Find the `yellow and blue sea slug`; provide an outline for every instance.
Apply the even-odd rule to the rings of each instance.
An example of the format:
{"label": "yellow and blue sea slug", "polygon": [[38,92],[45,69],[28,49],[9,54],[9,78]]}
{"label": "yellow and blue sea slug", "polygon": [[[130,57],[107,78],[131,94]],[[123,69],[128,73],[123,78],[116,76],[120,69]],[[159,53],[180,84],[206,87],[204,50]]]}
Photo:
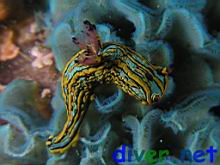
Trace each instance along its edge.
{"label": "yellow and blue sea slug", "polygon": [[142,56],[128,47],[117,43],[101,43],[97,34],[95,26],[88,21],[84,21],[85,30],[83,32],[83,38],[81,39],[73,37],[73,41],[80,49],[69,61],[65,67],[62,76],[62,90],[66,108],[67,116],[67,120],[61,132],[55,136],[51,135],[46,142],[50,153],[63,153],[76,145],[79,138],[79,132],[90,102],[94,99],[94,88],[103,83],[115,84],[118,87],[144,104],[151,104],[158,101],[165,93],[168,85],[168,73],[167,68],[153,65]]}

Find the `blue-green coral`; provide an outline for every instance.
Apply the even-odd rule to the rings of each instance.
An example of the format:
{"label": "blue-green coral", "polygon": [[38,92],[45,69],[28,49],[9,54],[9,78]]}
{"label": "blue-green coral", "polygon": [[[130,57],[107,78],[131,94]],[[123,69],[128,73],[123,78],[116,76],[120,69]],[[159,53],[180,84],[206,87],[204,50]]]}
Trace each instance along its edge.
{"label": "blue-green coral", "polygon": [[[54,54],[57,69],[61,72],[66,63],[78,49],[72,44],[71,36],[81,31],[83,20],[89,20],[96,25],[99,34],[104,42],[111,41],[122,43],[131,47],[153,63],[164,66],[173,66],[170,81],[174,81],[168,95],[159,103],[153,107],[141,105],[133,99],[126,95],[121,95],[121,91],[107,95],[97,90],[96,104],[91,105],[89,112],[82,127],[80,144],[64,155],[48,155],[43,141],[50,132],[56,133],[62,126],[65,119],[65,109],[59,86],[52,100],[53,115],[49,125],[45,119],[36,112],[37,102],[32,98],[37,96],[37,85],[31,81],[13,81],[0,96],[0,117],[9,123],[0,127],[0,137],[2,146],[0,158],[6,163],[27,164],[84,164],[91,161],[102,164],[116,164],[112,159],[112,152],[123,144],[130,144],[139,149],[145,149],[175,146],[174,148],[177,152],[183,148],[188,148],[193,151],[197,149],[204,149],[211,145],[219,149],[219,118],[209,112],[211,108],[220,106],[220,91],[219,87],[220,79],[220,31],[218,20],[220,16],[219,1],[215,0],[110,0],[67,0],[63,1],[48,0],[49,8],[45,20],[50,31],[47,43],[51,48]],[[182,162],[176,158],[172,157],[157,165],[169,165],[194,164],[190,162]],[[19,137],[16,142],[11,138],[15,133]],[[100,139],[90,139],[97,133]],[[158,138],[162,139],[166,144],[160,144]],[[219,165],[219,157],[214,163]],[[17,133],[15,126],[22,131]],[[116,87],[109,87],[113,92]],[[20,140],[22,136],[25,141]]]}
{"label": "blue-green coral", "polygon": [[[135,146],[143,146],[148,149],[154,146],[156,136],[149,130],[155,130],[157,126],[161,129],[171,128],[176,136],[181,132],[186,132],[180,143],[185,140],[184,145],[192,150],[193,148],[202,146],[202,139],[207,138],[213,139],[210,127],[212,128],[217,122],[206,122],[213,119],[209,112],[210,108],[219,104],[216,94],[212,86],[219,82],[219,72],[216,60],[219,61],[218,48],[219,41],[211,36],[205,24],[206,24],[202,11],[206,9],[210,2],[204,0],[200,1],[179,0],[165,1],[160,0],[156,1],[151,0],[147,1],[115,0],[111,1],[105,0],[84,1],[79,2],[73,0],[65,3],[73,5],[72,9],[64,10],[61,8],[57,11],[63,11],[63,15],[58,19],[53,17],[56,25],[51,34],[54,40],[60,43],[70,42],[70,36],[64,41],[56,32],[61,28],[65,31],[73,35],[82,29],[82,21],[87,19],[96,24],[98,32],[103,41],[114,41],[126,44],[132,47],[153,63],[165,66],[173,66],[173,71],[172,75],[174,80],[175,89],[171,91],[158,106],[169,112],[161,112],[161,110],[155,110],[154,107],[143,107],[127,96],[123,98],[118,108],[123,109],[123,111],[114,112],[113,116],[109,110],[109,107],[114,105],[116,100],[121,97],[111,97],[107,100],[96,98],[96,107],[92,107],[93,110],[99,109],[100,113],[104,113],[108,112],[109,117],[104,122],[109,120],[113,123],[119,123],[117,116],[123,115],[127,126],[132,128],[131,134],[134,139],[130,142]],[[54,51],[56,59],[61,58],[67,61],[69,55],[74,53],[77,48],[69,45],[59,48],[52,44],[55,48]],[[140,125],[137,130],[133,121],[139,122],[140,118],[143,120],[151,114],[157,114],[153,125],[149,120],[144,127]],[[121,144],[125,143],[128,137],[123,134],[123,127],[119,128],[120,132],[112,127],[113,131],[120,136],[125,136],[121,141]],[[192,113],[200,114],[197,120],[186,120]],[[182,103],[175,101],[178,98],[187,97],[189,92],[191,94],[190,98]],[[58,70],[62,70],[64,64],[62,61],[57,61]],[[170,159],[171,164],[180,164],[179,160]],[[130,101],[130,107],[122,104]],[[69,47],[69,52],[64,51],[64,47]],[[58,8],[59,4],[49,3]],[[83,128],[91,131],[93,128]],[[74,2],[79,3],[78,7]],[[212,98],[216,98],[216,103]],[[112,98],[114,102],[109,102]],[[188,129],[189,124],[192,128]],[[182,104],[187,107],[181,107]],[[108,155],[109,161],[111,157]],[[99,101],[104,100],[103,103]],[[185,108],[187,110],[180,110]],[[135,115],[139,118],[138,120]]]}
{"label": "blue-green coral", "polygon": [[36,83],[32,81],[16,80],[11,83],[7,87],[4,91],[0,96],[0,119],[4,121],[4,125],[0,125],[0,141],[1,147],[0,151],[1,155],[0,157],[2,162],[6,164],[43,164],[47,159],[47,151],[45,147],[45,139],[48,135],[47,125],[48,121],[42,116],[37,112],[39,107],[38,105],[42,103],[39,102],[40,95],[38,94],[39,89]]}

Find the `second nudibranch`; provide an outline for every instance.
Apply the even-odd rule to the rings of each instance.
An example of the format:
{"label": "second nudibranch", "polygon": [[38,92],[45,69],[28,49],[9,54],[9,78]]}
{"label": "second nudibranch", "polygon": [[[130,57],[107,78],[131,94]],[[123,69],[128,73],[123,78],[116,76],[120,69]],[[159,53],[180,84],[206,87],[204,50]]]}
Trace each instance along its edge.
{"label": "second nudibranch", "polygon": [[66,65],[62,77],[62,85],[63,95],[66,107],[67,115],[67,120],[62,131],[56,136],[50,136],[46,143],[50,152],[53,153],[63,153],[71,147],[75,146],[79,138],[79,131],[90,102],[94,99],[94,88],[98,86],[101,83],[105,83],[114,84],[118,87],[144,104],[151,104],[158,101],[165,93],[168,83],[168,77],[167,68],[153,65],[140,55],[126,46],[113,43],[107,43],[101,44],[101,43],[95,31],[95,27],[89,22],[85,20],[86,31],[88,35],[84,44],[74,37],[73,41],[82,49],[74,55]]}

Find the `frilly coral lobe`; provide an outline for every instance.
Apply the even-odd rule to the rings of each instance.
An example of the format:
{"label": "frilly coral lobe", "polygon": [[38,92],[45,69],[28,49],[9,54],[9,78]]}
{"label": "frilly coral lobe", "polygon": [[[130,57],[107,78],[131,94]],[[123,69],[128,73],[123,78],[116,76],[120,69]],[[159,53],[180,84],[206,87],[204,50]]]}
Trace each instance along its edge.
{"label": "frilly coral lobe", "polygon": [[[48,123],[44,116],[39,113],[36,108],[39,108],[40,101],[35,101],[34,97],[35,98],[40,98],[37,85],[34,82],[21,80],[17,80],[8,85],[7,87],[1,95],[0,98],[0,116],[1,124],[0,128],[1,144],[1,158],[5,163],[9,163],[16,162],[22,164],[39,164],[45,162],[47,158],[46,154],[47,152],[44,143],[45,138],[49,135],[46,127]],[[29,88],[28,93],[25,89]],[[23,97],[20,97],[22,93]],[[38,159],[39,156],[42,159]]]}

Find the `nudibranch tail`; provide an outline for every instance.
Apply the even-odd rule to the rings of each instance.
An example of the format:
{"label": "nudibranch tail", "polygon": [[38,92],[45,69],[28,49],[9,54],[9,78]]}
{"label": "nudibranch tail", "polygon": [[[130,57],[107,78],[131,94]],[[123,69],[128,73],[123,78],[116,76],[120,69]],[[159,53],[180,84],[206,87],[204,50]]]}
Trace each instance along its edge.
{"label": "nudibranch tail", "polygon": [[[73,96],[70,94],[67,98],[67,99],[71,98],[75,98],[73,101],[72,99],[70,104],[73,106],[69,106],[69,101],[71,100],[66,100],[68,105],[66,106],[68,117],[67,115],[67,120],[62,131],[56,136],[50,136],[46,143],[51,154],[52,153],[63,153],[71,147],[75,146],[77,144],[79,135],[79,130],[82,122],[86,113],[88,102],[90,101],[91,93],[84,89],[84,90],[79,91],[75,91]],[[73,103],[77,102],[76,103],[76,104]]]}
{"label": "nudibranch tail", "polygon": [[85,33],[87,34],[88,40],[88,44],[90,45],[94,45],[94,49],[96,50],[97,53],[102,47],[100,37],[99,37],[97,32],[96,29],[95,25],[92,24],[87,20],[84,21],[85,29]]}

